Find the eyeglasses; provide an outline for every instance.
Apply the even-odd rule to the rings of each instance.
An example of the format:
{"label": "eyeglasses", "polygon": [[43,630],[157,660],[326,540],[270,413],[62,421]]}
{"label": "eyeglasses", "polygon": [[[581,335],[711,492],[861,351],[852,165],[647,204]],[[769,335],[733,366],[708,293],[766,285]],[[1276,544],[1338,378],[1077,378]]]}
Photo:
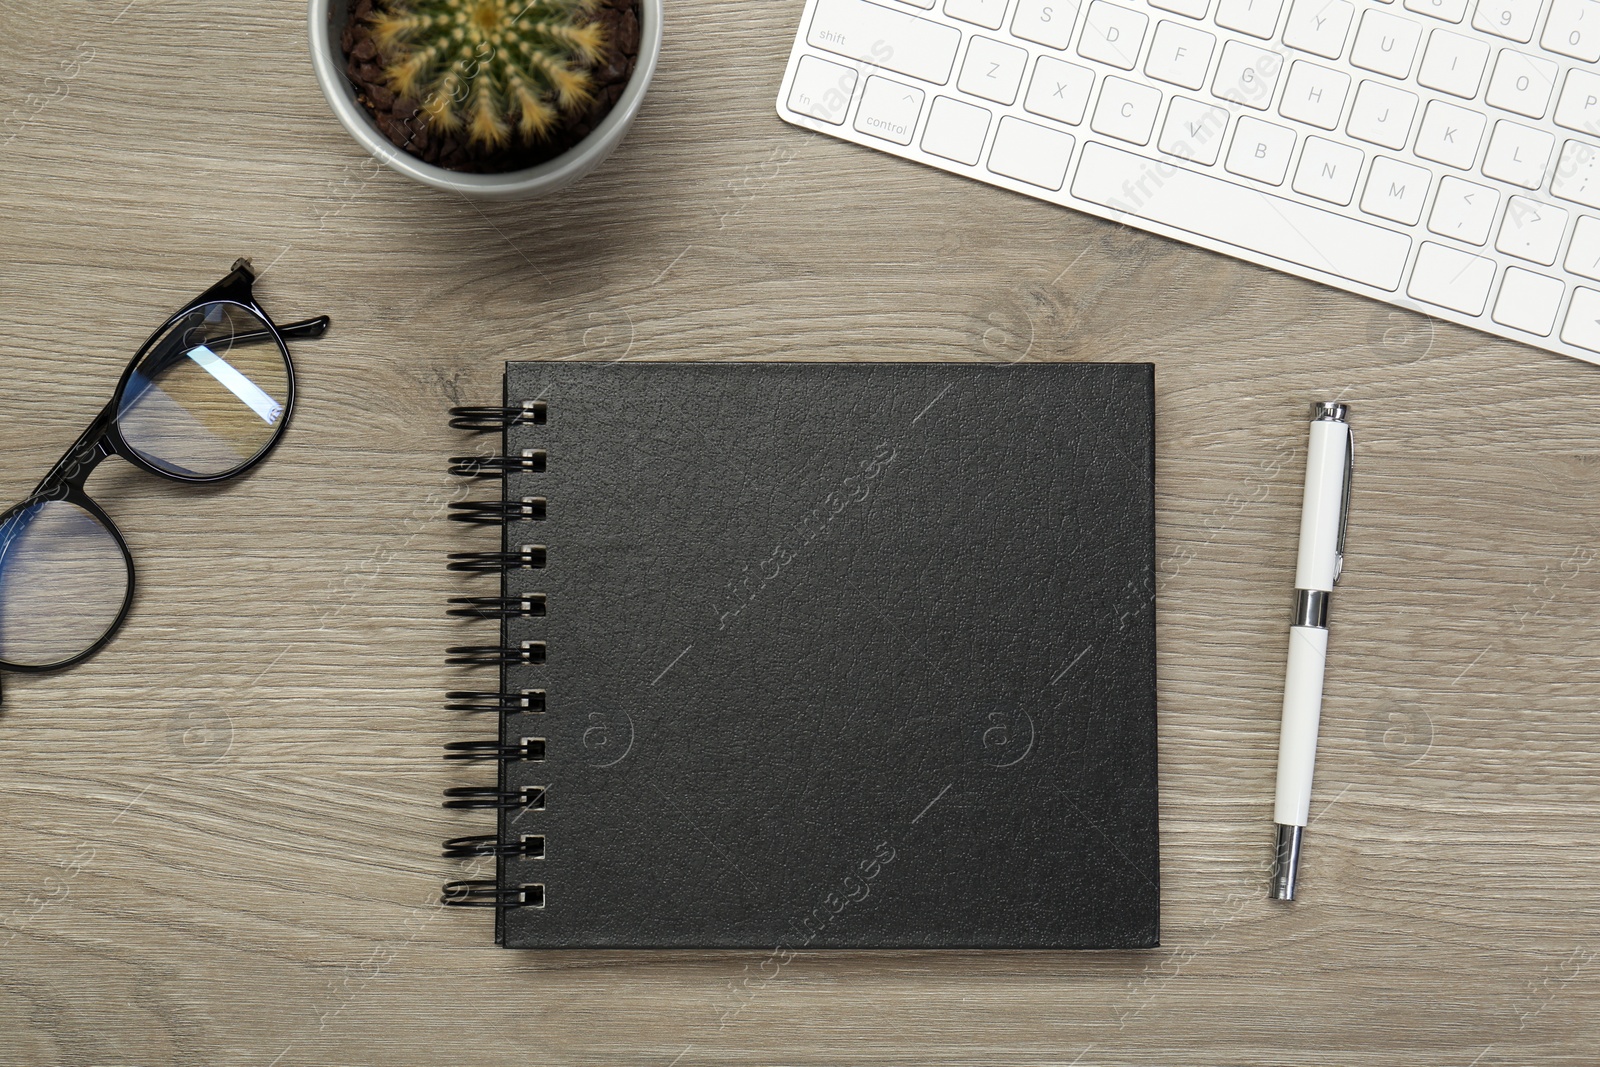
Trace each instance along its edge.
{"label": "eyeglasses", "polygon": [[280,439],[294,409],[295,379],[286,339],[322,336],[331,321],[325,316],[277,327],[252,297],[254,273],[248,261],[240,259],[225,278],[180,309],[149,337],[128,365],[110,401],[27,498],[0,515],[0,669],[33,673],[65,668],[87,658],[107,643],[128,614],[134,592],[134,569],[126,543],[109,515],[84,492],[88,477],[101,461],[114,454],[160,477],[201,485],[236,477],[262,461]]}

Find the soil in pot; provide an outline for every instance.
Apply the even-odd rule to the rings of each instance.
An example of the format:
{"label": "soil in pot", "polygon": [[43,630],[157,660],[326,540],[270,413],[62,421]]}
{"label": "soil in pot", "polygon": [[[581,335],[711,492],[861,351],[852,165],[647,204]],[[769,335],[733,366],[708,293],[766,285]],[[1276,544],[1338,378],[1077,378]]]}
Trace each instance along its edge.
{"label": "soil in pot", "polygon": [[562,114],[545,137],[522,144],[514,136],[510,144],[495,150],[470,142],[466,129],[444,130],[431,127],[416,100],[394,94],[383,76],[382,58],[366,17],[383,0],[356,0],[340,39],[347,62],[346,70],[358,98],[385,136],[396,146],[427,163],[463,173],[501,173],[529,168],[556,158],[583,140],[610,112],[634,73],[640,45],[639,0],[598,0],[592,18],[604,28],[606,42],[601,61],[589,70],[593,87],[593,101],[584,109]]}

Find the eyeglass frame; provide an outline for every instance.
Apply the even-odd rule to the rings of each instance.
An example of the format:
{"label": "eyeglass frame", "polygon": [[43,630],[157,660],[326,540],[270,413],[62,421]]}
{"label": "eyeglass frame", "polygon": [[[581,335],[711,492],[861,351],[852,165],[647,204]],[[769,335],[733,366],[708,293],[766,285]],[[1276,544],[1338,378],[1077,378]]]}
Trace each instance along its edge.
{"label": "eyeglass frame", "polygon": [[[256,276],[249,259],[237,259],[226,276],[168,317],[144,342],[129,361],[108,403],[24,500],[0,513],[0,528],[21,510],[52,500],[72,504],[87,512],[109,532],[122,552],[128,578],[124,599],[113,622],[91,646],[67,659],[44,665],[18,665],[0,658],[0,672],[43,673],[66,669],[93,656],[117,634],[130,612],[137,578],[132,553],[113,519],[86,492],[87,479],[103,460],[116,455],[150,474],[187,484],[213,484],[241,476],[266,459],[282,440],[293,414],[296,394],[295,371],[287,340],[322,337],[332,322],[327,314],[282,325],[277,324],[254,299],[253,286]],[[264,323],[284,358],[288,390],[275,434],[256,455],[234,469],[215,475],[186,475],[154,466],[127,443],[117,424],[124,393],[146,353],[181,318],[208,304],[230,304],[241,307]],[[263,331],[251,331],[231,336],[229,344],[259,339]],[[0,545],[0,559],[8,546]]]}

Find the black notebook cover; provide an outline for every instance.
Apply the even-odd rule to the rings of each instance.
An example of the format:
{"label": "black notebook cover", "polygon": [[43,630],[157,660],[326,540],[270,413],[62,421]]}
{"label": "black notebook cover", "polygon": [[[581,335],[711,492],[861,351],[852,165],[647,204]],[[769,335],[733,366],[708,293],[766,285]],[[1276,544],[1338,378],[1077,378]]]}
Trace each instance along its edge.
{"label": "black notebook cover", "polygon": [[1153,367],[1144,365],[526,363],[507,364],[505,402],[543,401],[544,421],[506,430],[506,454],[540,456],[544,469],[507,475],[506,500],[543,499],[545,518],[508,524],[504,549],[544,545],[543,567],[507,570],[504,594],[545,593],[546,614],[503,622],[503,644],[545,659],[502,669],[507,692],[542,691],[543,710],[504,716],[501,743],[543,739],[543,758],[503,762],[500,786],[543,801],[500,813],[499,839],[544,855],[499,859],[499,890],[523,902],[497,910],[499,940],[508,947],[985,948],[1124,948],[1156,946],[1159,935],[1153,513]]}

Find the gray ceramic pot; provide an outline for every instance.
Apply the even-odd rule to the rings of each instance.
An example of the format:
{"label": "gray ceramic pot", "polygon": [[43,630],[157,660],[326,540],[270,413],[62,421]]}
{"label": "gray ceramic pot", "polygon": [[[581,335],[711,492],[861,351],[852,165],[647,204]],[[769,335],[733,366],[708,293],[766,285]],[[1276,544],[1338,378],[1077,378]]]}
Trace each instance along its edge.
{"label": "gray ceramic pot", "polygon": [[499,174],[462,173],[431,165],[396,147],[381,131],[358,100],[346,74],[340,39],[351,5],[350,0],[309,0],[309,33],[313,64],[319,84],[339,121],[366,150],[396,172],[436,188],[485,199],[524,199],[546,194],[570,185],[597,167],[621,142],[638,111],[657,64],[662,40],[662,0],[641,0],[640,51],[633,76],[612,110],[585,139],[562,155],[536,167]]}

